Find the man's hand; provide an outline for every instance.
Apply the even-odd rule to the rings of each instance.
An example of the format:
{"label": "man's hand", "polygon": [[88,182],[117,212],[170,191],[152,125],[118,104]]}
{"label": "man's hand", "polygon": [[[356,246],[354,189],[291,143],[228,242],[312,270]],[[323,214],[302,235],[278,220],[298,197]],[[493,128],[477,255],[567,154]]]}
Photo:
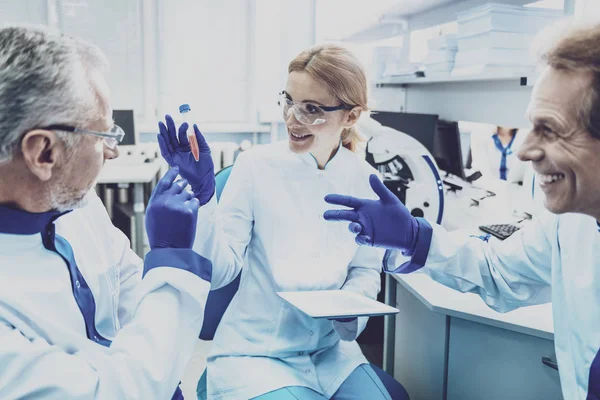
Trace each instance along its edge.
{"label": "man's hand", "polygon": [[166,125],[161,121],[159,124],[159,134],[157,136],[161,154],[171,167],[179,166],[179,172],[181,176],[189,182],[196,198],[198,199],[201,206],[209,202],[215,192],[214,167],[208,144],[196,125],[194,123],[194,130],[199,149],[200,156],[199,161],[195,160],[191,150],[187,135],[188,123],[183,123],[179,128],[178,134],[173,119],[169,115],[165,115]]}
{"label": "man's hand", "polygon": [[156,186],[150,199],[146,213],[146,228],[151,249],[164,248],[176,248],[191,249],[195,239],[199,202],[190,191],[184,190],[188,183],[185,179],[174,181],[180,170],[176,167],[169,170]]}
{"label": "man's hand", "polygon": [[349,230],[357,235],[355,240],[357,244],[390,249],[400,249],[410,256],[414,251],[418,230],[418,225],[416,220],[398,198],[388,189],[384,185],[376,175],[371,175],[369,179],[371,187],[378,196],[380,200],[371,200],[336,194],[327,195],[324,200],[328,203],[348,207],[352,210],[329,210],[324,213],[324,219],[331,221],[350,221]]}

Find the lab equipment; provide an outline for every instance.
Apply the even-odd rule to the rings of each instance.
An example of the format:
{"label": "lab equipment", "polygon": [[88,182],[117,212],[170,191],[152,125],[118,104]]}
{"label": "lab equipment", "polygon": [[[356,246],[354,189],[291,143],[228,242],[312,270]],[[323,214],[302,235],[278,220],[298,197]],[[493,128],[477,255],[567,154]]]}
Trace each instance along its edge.
{"label": "lab equipment", "polygon": [[520,227],[512,224],[494,224],[490,225],[483,225],[478,228],[484,232],[488,233],[501,240],[504,240],[511,236],[514,233],[520,229]]}
{"label": "lab equipment", "polygon": [[158,183],[150,199],[146,213],[146,225],[150,247],[153,250],[157,248],[168,248],[187,249],[191,248],[195,238],[199,203],[192,193],[186,190],[187,181],[183,179],[175,181],[180,169],[175,167],[168,171]]}
{"label": "lab equipment", "polygon": [[215,191],[214,166],[209,146],[197,126],[194,123],[194,129],[195,137],[198,143],[199,153],[199,161],[196,161],[191,151],[187,136],[188,123],[183,123],[179,128],[178,132],[172,117],[168,114],[165,118],[166,124],[159,122],[159,133],[157,137],[161,154],[171,167],[178,166],[179,172],[183,178],[187,179],[191,186],[193,192],[200,202],[201,206],[209,202],[213,196]]}
{"label": "lab equipment", "polygon": [[315,319],[344,319],[361,317],[389,315],[398,313],[400,310],[362,295],[347,291],[341,290],[315,290],[313,291],[287,291],[277,292],[277,295],[293,306]]}
{"label": "lab equipment", "polygon": [[[198,143],[195,136],[195,132],[192,130],[187,131],[187,137],[189,144],[191,152],[197,163],[199,160],[199,150]],[[179,108],[180,113],[182,118],[182,122],[186,122],[185,120],[190,118],[191,108],[189,104],[182,104]],[[192,121],[194,119],[189,119]],[[189,122],[188,125],[189,127]]]}
{"label": "lab equipment", "polygon": [[[371,118],[383,125],[394,129],[412,137],[424,146],[429,153],[434,154],[434,145],[435,135],[438,119],[438,115],[430,114],[424,114],[397,112],[389,112],[375,111],[371,114]],[[358,121],[361,122],[362,118]]]}
{"label": "lab equipment", "polygon": [[[442,223],[444,208],[444,194],[443,187],[436,162],[431,154],[434,149],[434,138],[438,119],[436,115],[392,113],[377,113],[371,118],[366,115],[361,116],[357,124],[358,130],[363,134],[371,138],[367,146],[367,161],[381,173],[384,183],[406,206],[414,216],[423,217],[437,223]],[[390,123],[393,127],[383,126],[376,119]],[[398,126],[406,126],[407,130],[398,131]]]}
{"label": "lab equipment", "polygon": [[437,124],[436,133],[434,144],[434,157],[438,165],[443,171],[456,176],[464,180],[466,180],[463,162],[461,140],[459,128],[457,122],[451,121],[439,120]]}
{"label": "lab equipment", "polygon": [[416,219],[394,194],[374,174],[369,177],[369,182],[373,191],[377,194],[380,200],[361,199],[349,196],[336,194],[330,194],[325,197],[325,201],[330,204],[339,205],[352,208],[349,210],[329,210],[324,213],[324,219],[330,221],[350,221],[349,230],[357,235],[355,240],[358,244],[378,247],[399,249],[408,255],[413,253],[419,228]]}
{"label": "lab equipment", "polygon": [[139,141],[139,137],[135,129],[134,112],[133,110],[113,110],[113,119],[115,124],[121,127],[125,134],[122,140],[119,145],[120,149],[123,149],[124,146],[134,146],[138,145]]}
{"label": "lab equipment", "polygon": [[224,142],[214,141],[210,143],[211,155],[213,161],[215,173],[219,171],[223,168],[233,165],[236,151],[241,150],[240,145],[234,142]]}

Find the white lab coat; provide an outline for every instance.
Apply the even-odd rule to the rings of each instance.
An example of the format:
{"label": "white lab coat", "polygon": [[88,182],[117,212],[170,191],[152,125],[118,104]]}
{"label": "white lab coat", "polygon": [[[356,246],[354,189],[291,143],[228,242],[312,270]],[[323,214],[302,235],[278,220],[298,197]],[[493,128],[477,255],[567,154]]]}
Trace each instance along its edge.
{"label": "white lab coat", "polygon": [[[92,291],[96,307],[95,324],[99,334],[113,343],[109,348],[88,339],[83,317],[74,296],[70,274],[65,262],[58,254],[45,248],[42,242],[45,232],[28,234],[8,234],[15,224],[8,224],[6,212],[0,225],[0,261],[0,398],[75,399],[170,399],[175,391],[187,361],[194,348],[202,324],[204,307],[210,286],[208,282],[185,270],[157,265],[142,280],[143,263],[131,250],[127,238],[113,226],[100,200],[94,193],[88,205],[58,218],[55,232],[70,242],[79,270]],[[35,223],[31,213],[20,223]],[[78,279],[73,285],[80,287]]]}
{"label": "white lab coat", "polygon": [[304,386],[330,397],[357,366],[367,362],[355,340],[365,326],[368,318],[345,322],[312,319],[277,296],[276,291],[331,289],[351,290],[375,299],[380,287],[380,276],[383,251],[357,246],[346,224],[327,223],[323,218],[323,212],[329,208],[323,197],[330,193],[342,193],[372,199],[374,195],[368,184],[368,176],[376,171],[357,155],[342,147],[322,171],[318,169],[315,159],[308,153],[300,155],[290,152],[287,140],[251,149],[239,156],[220,200],[218,217],[214,200],[200,209],[198,231],[194,249],[214,263],[213,288],[227,284],[242,270],[240,288],[219,325],[208,361],[208,390],[210,399],[248,399],[285,386]]}
{"label": "white lab coat", "polygon": [[[500,170],[502,154],[493,140],[493,136],[496,132],[494,128],[489,127],[485,128],[481,127],[473,130],[471,133],[471,143],[472,169],[480,171],[484,177],[491,178],[500,179]],[[526,167],[526,163],[518,159],[517,153],[527,134],[527,130],[518,130],[506,159],[507,173],[507,182],[511,183],[522,182],[524,178]]]}
{"label": "white lab coat", "polygon": [[[433,226],[433,232],[419,219],[420,228],[418,249],[410,262],[399,251],[387,251],[384,264],[385,269],[392,271],[401,265],[398,272],[414,270],[425,263],[425,267],[420,270],[439,282],[460,291],[478,293],[489,306],[502,313],[523,306],[552,302],[555,346],[564,399],[586,399],[589,382],[600,382],[600,232],[596,221],[591,217],[580,214],[555,215],[546,211],[505,241],[492,240],[488,242],[459,233],[449,233],[439,226]],[[431,235],[431,244],[427,254],[427,235]]]}

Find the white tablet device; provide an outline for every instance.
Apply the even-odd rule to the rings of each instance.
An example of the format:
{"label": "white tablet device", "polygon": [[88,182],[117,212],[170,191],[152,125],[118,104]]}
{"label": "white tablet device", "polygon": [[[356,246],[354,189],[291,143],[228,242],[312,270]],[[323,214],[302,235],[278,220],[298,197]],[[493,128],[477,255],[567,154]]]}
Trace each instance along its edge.
{"label": "white tablet device", "polygon": [[343,290],[318,290],[316,291],[304,291],[276,292],[280,297],[306,314],[314,318],[352,318],[366,316],[379,316],[399,313],[398,309],[359,294]]}

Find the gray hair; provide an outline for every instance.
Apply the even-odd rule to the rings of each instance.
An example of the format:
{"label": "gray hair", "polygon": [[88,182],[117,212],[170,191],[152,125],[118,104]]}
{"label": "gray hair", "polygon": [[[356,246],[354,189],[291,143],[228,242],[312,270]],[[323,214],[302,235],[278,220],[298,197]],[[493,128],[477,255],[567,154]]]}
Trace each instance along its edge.
{"label": "gray hair", "polygon": [[582,94],[579,107],[578,118],[582,125],[593,137],[600,139],[600,24],[577,20],[571,18],[562,21],[546,29],[538,36],[534,47],[542,64],[556,69],[577,72],[591,72],[593,76],[591,85]]}
{"label": "gray hair", "polygon": [[[24,134],[30,130],[56,124],[72,125],[78,127],[93,122],[99,118],[98,96],[90,81],[88,71],[94,69],[105,70],[109,65],[103,53],[95,46],[78,39],[45,28],[19,27],[0,28],[0,163],[11,161],[18,148],[18,144]],[[79,134],[57,132],[58,136],[69,146],[73,146],[79,141]]]}

